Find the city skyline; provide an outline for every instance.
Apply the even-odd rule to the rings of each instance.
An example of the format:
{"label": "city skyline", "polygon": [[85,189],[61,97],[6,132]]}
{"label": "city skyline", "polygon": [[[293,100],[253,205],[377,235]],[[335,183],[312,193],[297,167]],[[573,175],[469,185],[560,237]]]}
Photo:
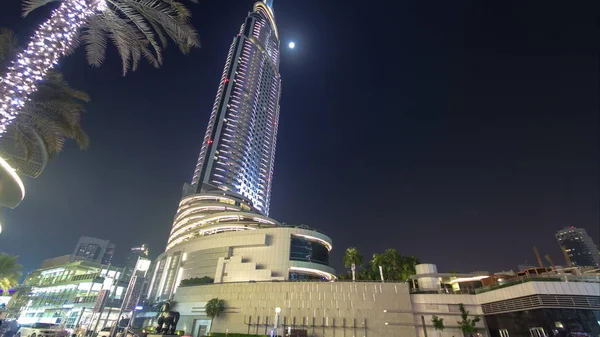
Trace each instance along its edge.
{"label": "city skyline", "polygon": [[[597,82],[590,44],[593,29],[582,20],[576,20],[575,10],[549,6],[549,10],[566,18],[560,25],[538,16],[527,3],[518,12],[490,14],[483,9],[465,9],[442,3],[435,5],[451,15],[436,14],[420,8],[387,8],[381,21],[366,17],[355,6],[318,2],[302,5],[282,1],[275,4],[283,42],[296,41],[295,50],[282,50],[282,71],[285,75],[275,177],[271,216],[290,223],[305,223],[329,233],[335,244],[331,259],[341,272],[341,255],[347,246],[357,246],[366,256],[389,247],[427,261],[435,260],[442,270],[508,269],[522,263],[521,259],[535,260],[530,246],[537,245],[541,254],[550,253],[554,260],[563,261],[552,233],[567,225],[586,228],[591,237],[598,238]],[[82,235],[105,238],[116,244],[116,260],[122,260],[127,249],[138,242],[148,242],[156,255],[164,248],[184,181],[189,181],[208,118],[230,40],[253,1],[234,3],[206,2],[192,8],[204,45],[187,56],[169,55],[163,69],[144,68],[121,79],[116,56],[110,55],[102,69],[88,68],[81,52],[61,61],[60,67],[74,87],[88,91],[93,100],[83,120],[93,143],[88,152],[77,152],[71,145],[50,164],[40,178],[27,181],[27,197],[16,210],[5,211],[0,245],[5,252],[18,255],[27,269],[36,268],[43,259],[59,255],[60,245],[71,245]],[[21,20],[17,3],[0,14],[0,23],[15,29],[24,40],[41,16]],[[22,237],[37,243],[58,233],[57,247],[23,244]],[[392,41],[404,48],[392,58],[385,47]],[[495,257],[508,241],[514,250],[501,258]],[[389,24],[392,13],[400,16],[402,30]],[[368,40],[369,52],[358,47],[358,42]],[[436,251],[422,246],[424,241],[436,246]],[[215,13],[228,13],[217,19]]]}

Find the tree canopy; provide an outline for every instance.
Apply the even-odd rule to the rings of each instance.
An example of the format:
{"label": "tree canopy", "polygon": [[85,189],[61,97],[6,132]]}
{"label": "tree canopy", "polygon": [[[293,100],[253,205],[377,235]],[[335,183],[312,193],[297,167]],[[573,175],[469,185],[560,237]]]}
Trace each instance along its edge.
{"label": "tree canopy", "polygon": [[[357,280],[370,280],[377,281],[381,280],[378,266],[382,266],[385,281],[406,281],[411,276],[416,274],[415,266],[420,263],[419,259],[413,256],[404,256],[394,249],[386,249],[382,254],[374,254],[372,258],[367,265],[361,268],[362,264],[362,257],[357,248],[351,247],[346,250],[344,257],[344,265],[347,269],[354,263],[357,267]],[[340,279],[352,279],[349,273],[339,275]]]}
{"label": "tree canopy", "polygon": [[191,286],[214,283],[214,279],[211,278],[207,276],[200,278],[197,277],[193,278],[185,279],[180,282],[180,286],[184,287],[187,286]]}
{"label": "tree canopy", "polygon": [[0,289],[4,292],[8,292],[8,290],[18,285],[19,284],[19,280],[22,274],[22,265],[17,263],[17,256],[12,256],[5,253],[0,253]]}
{"label": "tree canopy", "polygon": [[212,298],[214,299],[209,300],[205,306],[205,310],[206,314],[211,320],[211,325],[210,329],[212,329],[212,321],[223,313],[225,309],[225,305],[224,300],[217,298]]}

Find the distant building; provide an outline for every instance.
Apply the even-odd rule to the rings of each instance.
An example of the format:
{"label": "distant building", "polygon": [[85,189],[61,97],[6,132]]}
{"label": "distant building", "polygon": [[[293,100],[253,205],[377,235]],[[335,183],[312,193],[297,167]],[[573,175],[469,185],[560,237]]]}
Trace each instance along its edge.
{"label": "distant building", "polygon": [[564,248],[571,262],[575,266],[600,266],[600,256],[597,247],[590,236],[587,233],[585,229],[571,226],[558,231],[556,237],[560,246]]}
{"label": "distant building", "polygon": [[135,267],[137,262],[140,257],[148,258],[149,252],[148,246],[147,244],[143,244],[139,247],[133,247],[131,248],[129,253],[128,254],[125,258],[125,267],[129,270],[134,270]]}
{"label": "distant building", "polygon": [[52,267],[69,263],[71,260],[71,255],[62,255],[64,256],[60,256],[44,260],[42,263],[40,268],[48,268]]}
{"label": "distant building", "polygon": [[563,247],[573,266],[600,266],[600,254],[597,246],[592,239],[583,228],[578,228],[571,226],[570,227],[566,227],[556,233],[556,237],[562,250]]}
{"label": "distant building", "polygon": [[104,264],[111,264],[115,249],[115,245],[109,241],[91,237],[81,236],[71,256],[71,261],[89,261]]}

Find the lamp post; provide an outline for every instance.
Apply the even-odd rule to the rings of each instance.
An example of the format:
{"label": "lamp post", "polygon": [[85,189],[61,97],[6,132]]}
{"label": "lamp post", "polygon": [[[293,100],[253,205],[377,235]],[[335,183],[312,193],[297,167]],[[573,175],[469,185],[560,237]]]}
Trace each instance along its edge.
{"label": "lamp post", "polygon": [[281,310],[281,308],[280,307],[276,307],[275,310],[276,315],[275,320],[274,327],[275,335],[278,336],[279,321]]}

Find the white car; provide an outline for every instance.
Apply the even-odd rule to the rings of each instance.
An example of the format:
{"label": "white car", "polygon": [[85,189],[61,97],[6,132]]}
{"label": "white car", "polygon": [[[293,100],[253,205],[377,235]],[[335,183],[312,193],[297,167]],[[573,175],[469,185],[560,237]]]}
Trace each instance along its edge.
{"label": "white car", "polygon": [[15,335],[15,337],[64,337],[68,336],[68,332],[65,330],[60,328],[58,324],[42,323],[34,323],[30,325],[22,325],[18,331]]}

